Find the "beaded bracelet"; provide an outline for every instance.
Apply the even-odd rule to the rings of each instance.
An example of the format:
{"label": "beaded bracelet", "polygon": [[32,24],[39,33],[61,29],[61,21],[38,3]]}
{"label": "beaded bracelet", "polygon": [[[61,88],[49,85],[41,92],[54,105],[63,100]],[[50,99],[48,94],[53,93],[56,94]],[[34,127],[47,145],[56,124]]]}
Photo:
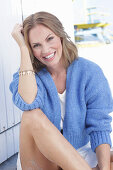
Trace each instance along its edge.
{"label": "beaded bracelet", "polygon": [[31,75],[31,74],[35,75],[35,72],[32,70],[27,70],[25,71],[19,71],[19,76],[27,75]]}

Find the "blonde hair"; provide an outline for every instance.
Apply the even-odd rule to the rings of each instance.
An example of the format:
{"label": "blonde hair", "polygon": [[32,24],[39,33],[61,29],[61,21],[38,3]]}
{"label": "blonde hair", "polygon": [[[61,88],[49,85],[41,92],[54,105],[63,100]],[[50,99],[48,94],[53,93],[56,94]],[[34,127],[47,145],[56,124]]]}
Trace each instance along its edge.
{"label": "blonde hair", "polygon": [[46,66],[37,59],[33,54],[32,49],[29,42],[29,31],[38,24],[41,24],[50,29],[56,35],[59,37],[60,37],[62,45],[62,54],[64,65],[67,68],[78,56],[78,51],[76,46],[70,39],[70,38],[64,30],[64,28],[62,24],[57,17],[52,14],[51,14],[47,12],[38,12],[36,13],[31,15],[24,20],[23,25],[23,30],[24,34],[25,42],[29,50],[32,64],[33,66],[34,71],[37,72],[41,70],[41,68],[46,67]]}

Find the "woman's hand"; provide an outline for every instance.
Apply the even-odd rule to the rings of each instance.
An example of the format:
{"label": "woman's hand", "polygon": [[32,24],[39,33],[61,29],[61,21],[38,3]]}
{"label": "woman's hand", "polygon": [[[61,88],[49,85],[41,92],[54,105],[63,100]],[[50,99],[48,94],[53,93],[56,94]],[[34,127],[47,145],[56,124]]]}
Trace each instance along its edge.
{"label": "woman's hand", "polygon": [[22,34],[23,29],[22,25],[18,24],[17,23],[14,27],[14,28],[11,34],[15,41],[16,41],[20,48],[23,46],[27,46],[25,44],[23,33]]}

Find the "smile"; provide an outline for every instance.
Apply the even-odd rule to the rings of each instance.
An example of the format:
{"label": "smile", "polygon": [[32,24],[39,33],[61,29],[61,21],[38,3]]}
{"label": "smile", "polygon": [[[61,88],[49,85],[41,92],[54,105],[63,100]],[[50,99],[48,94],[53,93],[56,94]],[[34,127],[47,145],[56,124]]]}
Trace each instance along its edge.
{"label": "smile", "polygon": [[53,59],[55,55],[56,51],[51,54],[47,56],[43,57],[44,59],[49,61]]}

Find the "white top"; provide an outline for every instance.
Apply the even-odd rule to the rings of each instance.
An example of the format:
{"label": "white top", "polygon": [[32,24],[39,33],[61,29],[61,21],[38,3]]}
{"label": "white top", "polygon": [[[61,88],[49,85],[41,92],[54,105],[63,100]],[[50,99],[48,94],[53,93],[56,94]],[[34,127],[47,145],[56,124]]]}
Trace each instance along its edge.
{"label": "white top", "polygon": [[65,105],[66,93],[66,89],[62,94],[58,93],[60,101],[61,107],[61,121],[60,124],[62,130],[63,128],[63,124],[65,113]]}
{"label": "white top", "polygon": [[[97,166],[98,162],[97,163],[96,153],[93,152],[91,148],[90,142],[89,141],[86,145],[78,149],[77,150],[81,156],[85,159],[91,168],[93,168]],[[66,93],[66,89],[62,94],[58,93],[59,99],[60,99],[61,111],[61,121],[60,124],[62,130],[63,128],[63,122],[65,114],[65,105]]]}

